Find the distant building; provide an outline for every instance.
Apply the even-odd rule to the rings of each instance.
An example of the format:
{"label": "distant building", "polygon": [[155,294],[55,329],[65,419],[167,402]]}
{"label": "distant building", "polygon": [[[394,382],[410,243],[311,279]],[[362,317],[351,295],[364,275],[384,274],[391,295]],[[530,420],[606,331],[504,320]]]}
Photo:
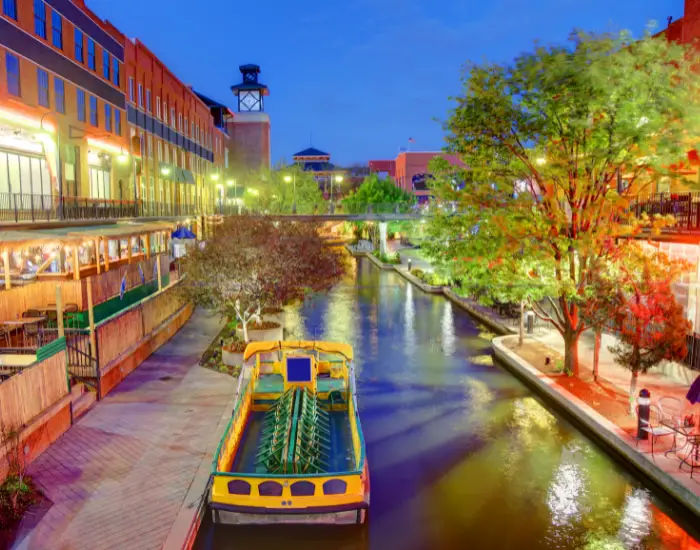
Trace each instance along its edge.
{"label": "distant building", "polygon": [[457,167],[464,165],[456,156],[438,152],[421,152],[403,151],[393,160],[369,160],[369,172],[388,175],[393,178],[398,186],[407,192],[415,194],[421,200],[427,200],[431,193],[428,187],[428,181],[432,176],[429,171],[428,166],[429,162],[438,155]]}
{"label": "distant building", "polygon": [[298,152],[293,155],[293,161],[300,166],[302,170],[312,173],[319,186],[325,193],[329,192],[331,179],[339,175],[344,177],[345,171],[341,168],[336,166],[330,162],[331,155],[313,147],[308,148]]}

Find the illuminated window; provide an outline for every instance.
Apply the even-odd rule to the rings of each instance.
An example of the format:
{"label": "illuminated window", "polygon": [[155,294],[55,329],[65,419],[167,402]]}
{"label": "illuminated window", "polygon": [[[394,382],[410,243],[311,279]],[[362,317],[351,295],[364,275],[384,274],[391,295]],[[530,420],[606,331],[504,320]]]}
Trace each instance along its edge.
{"label": "illuminated window", "polygon": [[52,11],[52,41],[53,45],[60,49],[63,49],[62,22],[62,18],[60,14],[56,11]]}
{"label": "illuminated window", "polygon": [[8,92],[13,95],[17,96],[21,96],[19,58],[6,51],[6,62],[7,84]]}
{"label": "illuminated window", "polygon": [[122,135],[121,122],[121,112],[119,109],[115,109],[114,112],[114,130],[115,134],[120,135]]}
{"label": "illuminated window", "polygon": [[143,109],[143,86],[140,82],[138,85],[138,106]]}
{"label": "illuminated window", "polygon": [[146,109],[148,113],[151,113],[152,109],[151,98],[151,90],[147,88],[146,93]]}
{"label": "illuminated window", "polygon": [[65,92],[64,81],[58,77],[54,77],[54,84],[55,106],[57,113],[65,113]]}
{"label": "illuminated window", "polygon": [[49,96],[49,80],[48,73],[44,70],[39,68],[37,71],[38,97],[38,101],[39,105],[46,107],[50,107]]}
{"label": "illuminated window", "polygon": [[134,81],[133,77],[129,77],[129,87],[128,85],[129,100],[134,103]]}
{"label": "illuminated window", "polygon": [[104,107],[105,119],[105,130],[109,132],[113,131],[112,130],[112,108],[110,104],[105,103]]}
{"label": "illuminated window", "polygon": [[156,115],[159,120],[161,117],[161,107],[160,98],[158,95],[156,98]]}
{"label": "illuminated window", "polygon": [[34,19],[35,33],[42,38],[46,39],[46,10],[45,5],[43,0],[34,0]]}
{"label": "illuminated window", "polygon": [[83,40],[84,40],[82,31],[76,27],[74,30],[75,55],[75,59],[81,63],[85,62],[84,61],[84,51]]}
{"label": "illuminated window", "polygon": [[173,107],[171,107],[170,112],[170,122],[173,129],[177,128],[176,127],[176,123],[175,108]]}

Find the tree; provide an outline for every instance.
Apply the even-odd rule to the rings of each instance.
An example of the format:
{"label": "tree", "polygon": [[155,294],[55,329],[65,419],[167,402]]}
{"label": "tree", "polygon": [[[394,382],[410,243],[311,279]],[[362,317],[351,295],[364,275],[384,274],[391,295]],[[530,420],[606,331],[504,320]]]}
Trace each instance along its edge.
{"label": "tree", "polygon": [[249,173],[245,179],[246,185],[245,204],[250,210],[272,213],[292,213],[295,201],[297,213],[304,214],[310,214],[324,211],[326,205],[322,192],[312,174],[304,171],[297,165],[290,166],[278,166],[273,171],[265,168]]}
{"label": "tree", "polygon": [[341,201],[345,211],[351,213],[365,213],[370,206],[374,212],[392,211],[397,207],[402,211],[408,210],[415,202],[414,196],[400,188],[392,178],[381,179],[375,174],[370,174],[356,190],[350,193]]}
{"label": "tree", "polygon": [[683,265],[670,261],[664,253],[645,254],[638,245],[632,245],[618,264],[620,273],[616,281],[618,290],[612,320],[619,339],[619,343],[609,348],[618,362],[632,372],[629,392],[630,412],[633,413],[638,373],[643,373],[663,360],[682,360],[687,353],[686,336],[692,326],[684,316],[683,308],[676,301],[670,285],[679,276]]}
{"label": "tree", "polygon": [[[636,220],[630,208],[635,198],[669,173],[668,167],[684,158],[689,138],[684,129],[697,129],[699,76],[692,71],[688,50],[661,37],[632,41],[628,35],[594,36],[579,32],[572,35],[570,47],[537,47],[534,52],[521,55],[510,65],[472,65],[464,81],[464,90],[447,123],[449,151],[458,155],[468,168],[463,189],[456,188],[453,178],[438,178],[434,185],[438,198],[456,203],[479,228],[468,235],[471,260],[487,267],[494,261],[513,255],[538,265],[537,275],[552,291],[544,300],[548,308],[533,302],[534,312],[558,329],[565,343],[565,368],[578,375],[578,339],[587,327],[579,309],[592,297],[589,287],[593,270],[608,260],[618,246],[615,238],[639,232],[649,222],[654,230],[666,220]],[[518,269],[511,284],[526,284],[531,281],[528,269]],[[495,243],[488,240],[492,233],[500,237]]]}
{"label": "tree", "polygon": [[303,298],[307,292],[328,290],[343,274],[343,261],[338,252],[324,245],[313,224],[294,222],[274,222],[268,219],[243,216],[226,218],[224,223],[202,249],[193,249],[181,264],[186,275],[182,291],[197,304],[216,309],[226,319],[237,318],[242,325],[244,340],[248,341],[247,325],[252,320],[259,321],[262,308],[280,305],[294,299]]}

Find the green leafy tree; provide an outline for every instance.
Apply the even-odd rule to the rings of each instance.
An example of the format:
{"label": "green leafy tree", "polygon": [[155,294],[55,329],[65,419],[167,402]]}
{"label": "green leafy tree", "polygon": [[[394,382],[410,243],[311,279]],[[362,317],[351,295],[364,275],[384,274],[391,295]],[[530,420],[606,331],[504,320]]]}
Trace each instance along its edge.
{"label": "green leafy tree", "polygon": [[370,174],[356,190],[348,194],[341,202],[344,210],[349,213],[364,213],[371,207],[374,212],[381,212],[392,211],[398,207],[400,211],[407,211],[415,202],[415,197],[399,187],[393,179],[389,177],[381,179],[375,174]]}
{"label": "green leafy tree", "polygon": [[[560,331],[565,343],[565,368],[578,375],[578,339],[587,327],[581,316],[581,306],[593,296],[588,290],[594,269],[614,254],[619,236],[635,234],[648,220],[635,220],[629,207],[637,196],[669,173],[667,167],[683,159],[690,137],[685,130],[698,128],[699,77],[692,69],[688,50],[661,37],[632,41],[627,34],[594,36],[579,32],[572,35],[569,47],[537,47],[534,52],[523,54],[507,65],[489,64],[470,66],[460,95],[447,123],[448,150],[458,155],[470,171],[463,188],[454,185],[454,178],[439,177],[434,188],[440,200],[453,204],[479,227],[464,237],[474,241],[472,261],[487,267],[494,261],[514,255],[537,265],[536,275],[550,291],[543,303],[532,303],[536,313]],[[513,275],[512,285],[531,282],[527,263]],[[653,220],[654,230],[666,220]],[[493,233],[500,237],[490,242]],[[502,284],[494,278],[491,285]]]}
{"label": "green leafy tree", "polygon": [[312,174],[304,171],[297,165],[290,166],[278,166],[274,170],[262,169],[248,174],[246,181],[245,206],[251,210],[276,214],[280,213],[287,214],[292,213],[294,204],[296,201],[296,212],[302,214],[310,214],[324,211],[327,206],[322,193]]}

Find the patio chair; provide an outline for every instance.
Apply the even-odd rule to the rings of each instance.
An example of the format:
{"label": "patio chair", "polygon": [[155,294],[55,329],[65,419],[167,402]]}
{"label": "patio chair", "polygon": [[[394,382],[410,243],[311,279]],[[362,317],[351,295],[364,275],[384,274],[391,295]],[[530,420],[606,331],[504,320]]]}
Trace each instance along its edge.
{"label": "patio chair", "polygon": [[29,347],[39,347],[39,342],[40,322],[31,323],[24,325],[24,332],[25,346],[29,343]]}
{"label": "patio chair", "polygon": [[[652,460],[654,460],[654,443],[657,438],[670,435],[674,435],[674,448],[676,431],[668,426],[661,425],[661,414],[657,406],[653,405],[650,405],[650,412],[649,421],[642,421],[642,431],[646,432],[651,440],[651,450]],[[639,416],[639,406],[636,407],[637,416]],[[637,436],[636,440],[637,448],[639,443],[639,439]]]}
{"label": "patio chair", "polygon": [[4,339],[5,345],[8,348],[12,347],[11,342],[11,331],[7,328],[3,326],[0,326],[0,339]]}
{"label": "patio chair", "polygon": [[22,313],[22,318],[42,317],[44,315],[39,310],[33,309],[29,309]]}
{"label": "patio chair", "polygon": [[661,416],[660,420],[664,423],[678,426],[682,420],[682,414],[684,407],[683,403],[679,398],[672,396],[664,396],[659,398],[656,404]]}
{"label": "patio chair", "polygon": [[679,443],[676,449],[676,456],[680,461],[679,466],[679,470],[682,470],[683,465],[688,465],[690,468],[690,476],[692,480],[694,469],[700,469],[700,443],[697,435],[690,435],[686,432],[687,428],[680,428],[678,437]]}

